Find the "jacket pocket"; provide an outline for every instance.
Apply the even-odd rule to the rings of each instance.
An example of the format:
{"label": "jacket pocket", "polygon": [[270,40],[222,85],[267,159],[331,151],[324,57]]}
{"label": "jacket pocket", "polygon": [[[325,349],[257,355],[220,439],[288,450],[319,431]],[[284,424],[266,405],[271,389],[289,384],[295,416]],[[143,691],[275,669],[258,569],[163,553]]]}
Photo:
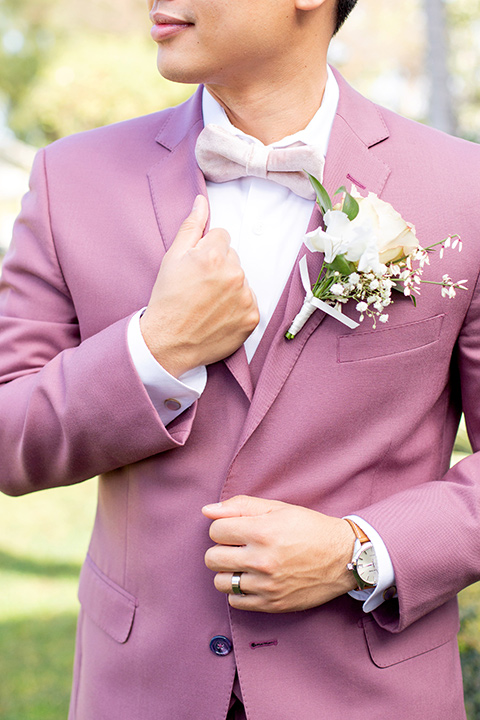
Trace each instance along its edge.
{"label": "jacket pocket", "polygon": [[101,629],[118,643],[125,643],[129,636],[133,623],[138,602],[136,598],[111,580],[99,569],[88,554],[81,571],[79,585],[78,597],[85,614]]}
{"label": "jacket pocket", "polygon": [[377,328],[368,332],[353,332],[348,335],[340,336],[337,340],[337,361],[341,363],[365,360],[396,354],[421,348],[436,342],[439,338],[443,321],[445,314],[440,314],[435,316],[409,323],[388,328]]}
{"label": "jacket pocket", "polygon": [[371,615],[362,619],[367,644],[370,656],[374,664],[380,668],[385,668],[423,654],[440,647],[455,638],[459,630],[458,606],[455,598],[398,633],[392,633],[380,627]]}

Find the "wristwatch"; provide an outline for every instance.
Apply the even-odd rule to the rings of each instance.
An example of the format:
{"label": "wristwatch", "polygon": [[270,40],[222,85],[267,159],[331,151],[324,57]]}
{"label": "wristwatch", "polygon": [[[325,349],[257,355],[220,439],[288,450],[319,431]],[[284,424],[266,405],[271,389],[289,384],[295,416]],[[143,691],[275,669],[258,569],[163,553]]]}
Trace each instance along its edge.
{"label": "wristwatch", "polygon": [[375,587],[378,582],[378,571],[376,555],[373,545],[365,533],[349,518],[345,518],[352,528],[356,536],[352,560],[347,565],[347,569],[352,572],[357,583],[359,591]]}

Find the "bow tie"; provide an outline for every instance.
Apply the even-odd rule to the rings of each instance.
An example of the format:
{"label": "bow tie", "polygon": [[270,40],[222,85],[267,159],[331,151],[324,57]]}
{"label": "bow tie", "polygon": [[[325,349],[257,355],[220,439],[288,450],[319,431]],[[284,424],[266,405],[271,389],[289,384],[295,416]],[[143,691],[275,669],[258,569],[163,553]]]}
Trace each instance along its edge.
{"label": "bow tie", "polygon": [[270,148],[234,135],[217,125],[208,124],[199,135],[196,147],[196,156],[198,164],[206,179],[218,183],[249,176],[268,179],[285,186],[298,195],[309,200],[315,200],[316,194],[304,170],[313,175],[321,182],[323,177],[324,159],[322,152],[314,146],[295,143],[284,148]]}

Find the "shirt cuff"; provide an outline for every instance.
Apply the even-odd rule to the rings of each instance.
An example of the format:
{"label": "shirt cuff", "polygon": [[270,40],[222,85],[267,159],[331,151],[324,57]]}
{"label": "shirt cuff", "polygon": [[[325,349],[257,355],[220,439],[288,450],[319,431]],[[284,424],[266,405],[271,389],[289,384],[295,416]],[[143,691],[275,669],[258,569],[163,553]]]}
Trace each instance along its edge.
{"label": "shirt cuff", "polygon": [[206,366],[201,366],[188,371],[177,379],[168,373],[156,360],[146,344],[140,329],[140,318],[145,309],[142,309],[132,317],[129,323],[127,333],[127,341],[130,354],[134,365],[149,397],[157,412],[162,423],[166,426],[179,415],[191,406],[201,395],[205,388],[207,380]]}
{"label": "shirt cuff", "polygon": [[373,527],[367,522],[361,518],[355,515],[348,515],[347,517],[360,527],[372,543],[376,555],[378,571],[378,582],[375,588],[349,591],[349,595],[358,600],[364,601],[363,608],[365,613],[371,612],[379,607],[385,600],[396,596],[395,577],[393,566],[387,549],[381,537]]}

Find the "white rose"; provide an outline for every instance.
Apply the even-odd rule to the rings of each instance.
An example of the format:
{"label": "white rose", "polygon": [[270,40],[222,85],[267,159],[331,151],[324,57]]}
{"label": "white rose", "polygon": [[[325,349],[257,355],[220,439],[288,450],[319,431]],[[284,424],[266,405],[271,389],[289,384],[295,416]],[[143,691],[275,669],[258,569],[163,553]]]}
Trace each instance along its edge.
{"label": "white rose", "polygon": [[416,237],[414,226],[406,222],[396,210],[388,203],[382,200],[375,193],[369,193],[367,197],[363,197],[353,190],[352,193],[355,197],[359,205],[359,213],[351,225],[362,225],[368,219],[375,234],[380,263],[386,263],[394,261],[411,254],[420,246]]}

